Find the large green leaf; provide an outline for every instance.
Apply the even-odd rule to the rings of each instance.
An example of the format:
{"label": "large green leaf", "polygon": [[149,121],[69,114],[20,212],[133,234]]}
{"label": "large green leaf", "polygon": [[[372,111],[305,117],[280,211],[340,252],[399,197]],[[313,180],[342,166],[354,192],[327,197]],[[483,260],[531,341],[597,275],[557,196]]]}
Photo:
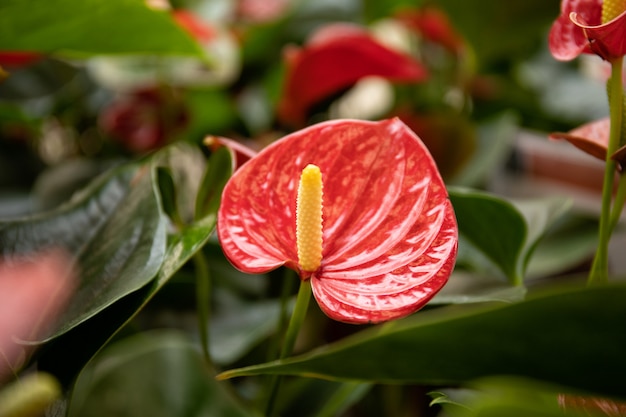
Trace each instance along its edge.
{"label": "large green leaf", "polygon": [[521,285],[525,276],[526,267],[540,239],[569,208],[571,204],[568,200],[557,198],[549,198],[509,201],[492,194],[476,190],[450,186],[449,192],[455,211],[461,236],[459,247],[459,263],[463,262],[465,257],[473,257],[472,248],[465,248],[465,244],[470,243],[497,266],[513,284]]}
{"label": "large green leaf", "polygon": [[467,238],[474,246],[480,250],[493,262],[497,265],[512,282],[521,282],[522,277],[518,268],[519,260],[527,235],[527,225],[522,215],[511,203],[496,196],[475,190],[450,187],[449,191],[450,197],[453,204],[459,227],[459,232]]}
{"label": "large green leaf", "polygon": [[139,312],[186,262],[205,245],[215,227],[215,215],[210,215],[189,226],[172,237],[167,250],[164,261],[156,278],[147,285],[119,300],[87,321],[48,343],[43,348],[38,363],[39,368],[55,375],[65,387],[69,386],[83,367],[103,345]]}
{"label": "large green leaf", "polygon": [[143,169],[137,164],[129,164],[114,170],[94,183],[78,195],[71,202],[52,212],[30,218],[0,223],[0,250],[3,256],[22,254],[57,246],[61,246],[77,257],[79,273],[79,283],[70,303],[59,320],[55,331],[49,338],[57,337],[95,315],[118,300],[145,285],[155,277],[164,259],[166,247],[166,222],[160,211],[158,197],[155,193],[150,170]]}
{"label": "large green leaf", "polygon": [[303,355],[273,362],[227,371],[220,378],[264,374],[287,374],[334,379],[436,385],[459,384],[478,378],[494,375],[516,375],[598,393],[626,398],[626,388],[623,383],[626,365],[623,353],[626,348],[626,334],[623,324],[626,319],[626,285],[620,284],[589,288],[561,289],[514,304],[460,308],[456,306],[419,313],[409,318],[373,328]]}
{"label": "large green leaf", "polygon": [[140,334],[119,342],[104,351],[80,377],[73,395],[68,416],[92,417],[127,416],[176,417],[180,416],[197,417],[208,417],[219,416],[240,417],[256,415],[235,402],[225,388],[215,381],[194,344],[181,334],[170,331]]}
{"label": "large green leaf", "polygon": [[[141,310],[183,265],[207,243],[214,230],[216,222],[216,213],[210,213],[203,217],[170,235],[164,255],[153,280],[121,298],[90,319],[50,342],[44,347],[38,366],[57,376],[65,386],[69,385],[77,373],[104,344]],[[179,181],[184,181],[191,172],[195,172],[191,162],[197,162],[196,153],[186,146],[173,146],[144,161],[143,170],[156,172],[159,167],[163,167],[166,160],[179,162],[166,166],[174,171],[175,186],[179,190],[184,190]],[[189,170],[186,175],[177,171],[185,169]],[[158,200],[154,204],[154,209],[158,211]],[[152,189],[156,190],[156,184],[152,184]],[[155,175],[151,179],[156,182]]]}
{"label": "large green leaf", "polygon": [[135,0],[1,0],[0,5],[0,49],[79,54],[106,54],[139,53],[192,55],[201,56],[200,47],[173,20],[169,13],[150,9],[144,2]]}

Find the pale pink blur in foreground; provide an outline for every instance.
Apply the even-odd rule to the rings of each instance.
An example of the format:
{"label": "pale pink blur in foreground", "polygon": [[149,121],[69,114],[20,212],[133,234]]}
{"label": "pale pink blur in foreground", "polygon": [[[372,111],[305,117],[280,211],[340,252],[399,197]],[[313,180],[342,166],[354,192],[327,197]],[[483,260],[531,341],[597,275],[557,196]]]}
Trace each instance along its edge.
{"label": "pale pink blur in foreground", "polygon": [[45,336],[67,303],[76,283],[76,276],[71,259],[61,251],[53,250],[20,258],[0,259],[0,382],[7,379],[22,366],[33,347],[22,342],[39,340]]}

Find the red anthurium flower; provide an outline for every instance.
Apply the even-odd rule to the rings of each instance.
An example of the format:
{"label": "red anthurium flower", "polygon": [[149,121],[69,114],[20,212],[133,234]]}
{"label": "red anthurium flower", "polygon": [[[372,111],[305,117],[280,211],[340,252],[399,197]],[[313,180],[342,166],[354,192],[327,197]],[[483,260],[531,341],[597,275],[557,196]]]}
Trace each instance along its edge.
{"label": "red anthurium flower", "polygon": [[[585,152],[603,161],[605,161],[608,147],[610,127],[610,122],[609,118],[606,118],[588,123],[581,126],[566,133],[556,132],[549,135],[550,139],[564,139]],[[615,160],[623,167],[626,162],[626,146],[623,146],[610,157]]]}
{"label": "red anthurium flower", "polygon": [[[423,143],[407,126],[397,118],[377,122],[350,120],[337,120],[321,123],[291,134],[271,144],[237,171],[225,187],[218,216],[218,235],[225,255],[236,268],[247,273],[263,273],[284,265],[297,271],[303,280],[310,279],[313,293],[321,309],[331,318],[350,323],[374,323],[403,317],[421,308],[446,282],[453,269],[457,248],[457,228],[455,216],[444,184],[433,160]],[[318,221],[302,220],[304,214],[299,195],[318,201]],[[315,192],[299,193],[312,167],[316,168],[322,179]],[[319,245],[318,253],[303,255],[311,241],[314,248]]]}
{"label": "red anthurium flower", "polygon": [[419,62],[408,56],[388,48],[376,40],[364,28],[344,23],[335,23],[327,26],[316,32],[303,48],[292,47],[286,51],[287,72],[283,95],[278,109],[279,117],[283,122],[302,126],[306,121],[307,113],[314,105],[351,86],[363,77],[370,76],[379,76],[395,82],[420,82],[426,78],[426,70]]}
{"label": "red anthurium flower", "polygon": [[609,61],[623,57],[626,53],[626,12],[624,3],[619,1],[604,0],[563,0],[561,4],[561,14],[554,23],[549,34],[549,46],[554,58],[561,60],[572,60],[582,53],[596,54]]}

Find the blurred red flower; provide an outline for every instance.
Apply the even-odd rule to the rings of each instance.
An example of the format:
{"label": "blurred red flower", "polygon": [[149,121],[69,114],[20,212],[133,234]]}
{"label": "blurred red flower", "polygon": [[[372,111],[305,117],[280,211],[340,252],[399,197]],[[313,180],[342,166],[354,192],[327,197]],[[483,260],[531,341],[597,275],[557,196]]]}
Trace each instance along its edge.
{"label": "blurred red flower", "polygon": [[198,41],[203,44],[211,41],[216,37],[216,33],[214,29],[202,21],[196,15],[189,11],[184,9],[177,9],[172,12],[175,21]]}
{"label": "blurred red flower", "polygon": [[0,382],[19,369],[27,358],[25,352],[32,349],[20,342],[38,340],[47,336],[47,332],[67,303],[76,284],[76,278],[72,263],[67,255],[59,251],[49,251],[26,257],[0,260]]}
{"label": "blurred red flower", "polygon": [[[225,255],[236,268],[250,274],[264,273],[284,265],[297,271],[303,280],[310,279],[314,296],[322,310],[333,319],[350,323],[375,323],[403,317],[418,310],[443,287],[452,271],[457,251],[457,228],[455,216],[442,179],[430,154],[423,143],[409,128],[396,118],[378,122],[343,120],[324,122],[296,132],[273,143],[237,170],[225,187],[218,215],[218,235]],[[296,235],[296,203],[300,173],[309,163],[318,166],[323,178],[322,249],[320,266],[313,272],[300,265]]]}
{"label": "blurred red flower", "polygon": [[403,9],[396,14],[395,18],[430,41],[441,45],[451,52],[456,53],[460,52],[464,47],[464,42],[459,33],[455,30],[446,14],[438,8],[431,6],[427,6],[419,9]]}
{"label": "blurred red flower", "polygon": [[34,52],[16,51],[0,51],[0,66],[5,67],[21,67],[29,65],[37,61],[42,58],[42,54]]}
{"label": "blurred red flower", "polygon": [[174,90],[166,88],[146,88],[134,92],[127,96],[115,101],[102,111],[99,118],[99,124],[102,130],[129,150],[135,152],[144,152],[158,148],[171,141],[178,132],[188,124],[188,113],[183,101]]}
{"label": "blurred red flower", "polygon": [[306,125],[308,113],[314,105],[352,86],[365,76],[379,76],[394,82],[422,82],[428,75],[423,65],[413,58],[391,49],[377,41],[363,27],[342,23],[337,23],[326,26],[315,32],[302,48],[292,47],[288,48],[285,54],[287,70],[283,91],[278,110],[278,117],[282,122],[296,126]]}

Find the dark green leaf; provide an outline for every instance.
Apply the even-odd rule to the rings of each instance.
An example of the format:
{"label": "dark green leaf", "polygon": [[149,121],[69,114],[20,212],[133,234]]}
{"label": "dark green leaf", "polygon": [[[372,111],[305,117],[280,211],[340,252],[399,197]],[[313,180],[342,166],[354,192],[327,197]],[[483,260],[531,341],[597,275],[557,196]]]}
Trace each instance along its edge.
{"label": "dark green leaf", "polygon": [[[71,383],[74,377],[88,361],[118,330],[141,310],[147,303],[189,259],[206,244],[214,230],[216,217],[214,213],[188,225],[170,236],[166,251],[162,256],[151,282],[126,295],[87,321],[47,344],[42,351],[42,356],[39,361],[39,366],[57,376],[65,386]],[[198,162],[197,153],[184,146],[175,145],[147,159],[138,171],[151,180],[147,188],[157,193],[155,176],[149,177],[148,173],[156,171],[157,167],[163,167],[166,160],[170,164],[165,167],[171,170],[174,181],[186,179],[188,174],[194,170],[194,163]],[[160,204],[160,196],[154,194],[150,209],[158,212]],[[183,184],[176,182],[177,197],[181,198],[188,192]],[[97,187],[93,186],[83,193],[89,197]],[[127,220],[136,223],[136,219],[131,216]],[[147,210],[137,215],[146,215],[151,211]],[[160,213],[161,222],[165,222],[165,217]],[[124,279],[133,280],[132,276]],[[92,253],[87,251],[87,256]]]}
{"label": "dark green leaf", "polygon": [[158,197],[154,194],[150,170],[142,169],[136,164],[130,164],[114,170],[84,190],[71,202],[55,211],[32,218],[0,223],[0,249],[4,257],[59,246],[63,247],[78,258],[79,274],[79,285],[69,305],[60,319],[56,330],[49,338],[57,337],[88,319],[123,297],[142,287],[155,277],[164,259],[166,244],[165,220],[160,211]]}
{"label": "dark green leaf", "polygon": [[196,216],[203,216],[207,213],[216,212],[220,203],[222,191],[233,171],[231,151],[226,147],[221,147],[211,154],[198,194],[196,202]]}
{"label": "dark green leaf", "polygon": [[186,225],[193,221],[195,213],[195,202],[201,186],[202,176],[206,168],[206,159],[200,150],[195,146],[182,142],[178,142],[160,151],[154,158],[153,164],[158,168],[165,169],[169,172],[171,178],[173,190],[167,195],[162,195],[162,200],[172,200],[167,204],[175,204],[176,210],[182,220]]}
{"label": "dark green leaf", "polygon": [[525,220],[516,208],[509,202],[490,194],[474,190],[455,188],[450,188],[449,192],[455,211],[460,232],[502,270],[512,283],[521,283],[522,279],[521,271],[519,267],[521,253],[525,243],[527,234],[527,226]]}
{"label": "dark green leaf", "polygon": [[177,204],[176,192],[174,182],[170,168],[162,167],[157,167],[156,170],[157,184],[161,195],[162,207],[164,211],[176,225],[182,224],[182,219],[178,211]]}
{"label": "dark green leaf", "polygon": [[16,50],[85,55],[96,54],[125,54],[132,53],[194,55],[201,56],[201,49],[182,28],[176,24],[169,13],[150,9],[144,2],[133,0],[80,0],[3,0],[0,4],[0,44],[3,50]]}
{"label": "dark green leaf", "polygon": [[183,265],[207,242],[215,227],[215,216],[209,216],[189,226],[179,233],[173,236],[168,248],[161,268],[155,280],[151,283],[121,299],[84,323],[46,344],[39,359],[39,368],[55,375],[64,386],[68,386],[84,366],[103,345],[140,311]]}
{"label": "dark green leaf", "polygon": [[539,241],[545,234],[570,207],[571,203],[567,200],[559,198],[549,198],[508,201],[494,195],[480,191],[454,187],[450,187],[449,192],[455,211],[461,236],[459,243],[459,258],[460,264],[473,256],[471,248],[463,247],[469,242],[501,270],[512,283],[520,285],[526,273],[526,267]]}
{"label": "dark green leaf", "polygon": [[397,383],[412,383],[432,385],[464,383],[477,378],[502,374],[526,377],[601,394],[626,398],[626,388],[622,382],[626,369],[623,353],[626,348],[626,334],[623,330],[623,324],[626,319],[626,284],[613,284],[590,288],[562,289],[513,304],[461,308],[457,306],[419,313],[412,317],[370,329],[336,343],[303,355],[279,361],[227,371],[220,377],[266,374],[287,374],[346,380],[358,380]]}
{"label": "dark green leaf", "polygon": [[92,417],[127,416],[176,417],[180,416],[197,417],[230,416],[231,417],[255,415],[236,402],[224,388],[214,380],[212,373],[205,365],[195,345],[180,334],[173,332],[155,332],[140,334],[119,342],[104,351],[85,371],[79,379],[69,409],[69,416]]}

